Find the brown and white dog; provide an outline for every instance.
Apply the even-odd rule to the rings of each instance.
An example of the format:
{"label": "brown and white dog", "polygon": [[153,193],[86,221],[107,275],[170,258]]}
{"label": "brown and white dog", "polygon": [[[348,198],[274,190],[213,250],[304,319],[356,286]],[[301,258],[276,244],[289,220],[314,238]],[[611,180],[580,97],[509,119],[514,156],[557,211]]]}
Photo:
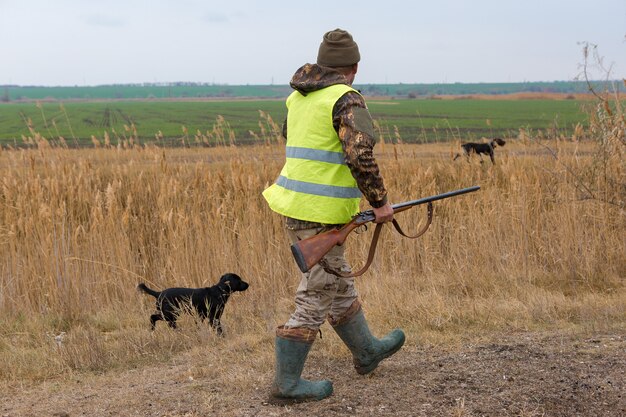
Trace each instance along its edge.
{"label": "brown and white dog", "polygon": [[[492,164],[495,164],[494,151],[495,146],[504,146],[506,142],[500,138],[495,138],[488,143],[476,143],[472,142],[464,143],[461,145],[464,155],[469,159],[470,154],[474,153],[478,155],[483,163],[482,154],[489,155],[491,160]],[[453,160],[455,160],[461,156],[461,154],[457,153]]]}

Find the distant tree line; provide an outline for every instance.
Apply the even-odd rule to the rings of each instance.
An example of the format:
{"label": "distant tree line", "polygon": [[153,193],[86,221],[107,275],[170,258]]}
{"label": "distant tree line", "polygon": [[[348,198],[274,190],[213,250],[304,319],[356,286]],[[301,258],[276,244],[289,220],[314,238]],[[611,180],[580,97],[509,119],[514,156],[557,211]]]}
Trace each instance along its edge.
{"label": "distant tree line", "polygon": [[[0,85],[0,102],[29,100],[106,99],[152,99],[175,98],[241,98],[245,97],[258,98],[284,98],[294,91],[287,85],[230,85],[209,83],[187,82],[159,83],[116,84],[93,86],[73,86],[65,87]],[[401,98],[418,98],[445,95],[497,95],[529,92],[534,93],[554,93],[577,94],[589,92],[590,85],[582,81],[556,81],[550,82],[500,83],[401,84],[358,84],[354,85],[366,96],[389,96]],[[612,83],[595,81],[591,84],[596,91],[606,89],[624,91],[624,85],[620,82]]]}
{"label": "distant tree line", "polygon": [[[581,81],[556,81],[554,82],[497,83],[464,83],[442,84],[400,84],[384,85],[374,84],[361,86],[361,90],[365,95],[382,96],[393,96],[414,98],[438,95],[499,95],[521,93],[548,93],[581,94],[588,93],[591,85]],[[620,81],[609,85],[605,82],[592,82],[593,87],[600,90],[606,87],[612,90],[617,87],[624,92],[624,86]]]}

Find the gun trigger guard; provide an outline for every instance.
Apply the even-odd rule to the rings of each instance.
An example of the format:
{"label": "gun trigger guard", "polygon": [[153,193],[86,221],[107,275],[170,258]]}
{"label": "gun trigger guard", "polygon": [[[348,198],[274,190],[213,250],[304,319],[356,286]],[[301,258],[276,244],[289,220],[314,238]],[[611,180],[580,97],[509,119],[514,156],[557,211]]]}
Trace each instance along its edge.
{"label": "gun trigger guard", "polygon": [[360,234],[366,232],[368,229],[367,224],[362,224],[353,231],[357,234]]}

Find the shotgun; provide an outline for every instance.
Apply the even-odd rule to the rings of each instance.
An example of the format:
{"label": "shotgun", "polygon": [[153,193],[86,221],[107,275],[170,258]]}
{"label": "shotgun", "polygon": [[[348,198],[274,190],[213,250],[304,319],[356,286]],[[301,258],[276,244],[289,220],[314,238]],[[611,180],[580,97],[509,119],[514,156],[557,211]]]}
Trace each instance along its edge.
{"label": "shotgun", "polygon": [[[299,268],[303,272],[308,272],[315,264],[320,263],[328,273],[344,277],[350,277],[362,275],[371,263],[382,224],[377,224],[370,248],[367,264],[359,272],[347,274],[328,269],[322,261],[324,257],[334,246],[343,244],[350,233],[359,227],[375,220],[374,212],[370,209],[356,214],[351,221],[339,228],[330,230],[297,242],[291,246],[292,253]],[[418,205],[428,204],[428,221],[425,227],[415,236],[408,236],[401,229],[395,219],[392,222],[397,231],[402,235],[409,238],[416,238],[422,235],[428,228],[432,220],[432,202],[479,190],[479,185],[465,188],[415,200],[405,202],[392,205],[395,214],[406,210]]]}

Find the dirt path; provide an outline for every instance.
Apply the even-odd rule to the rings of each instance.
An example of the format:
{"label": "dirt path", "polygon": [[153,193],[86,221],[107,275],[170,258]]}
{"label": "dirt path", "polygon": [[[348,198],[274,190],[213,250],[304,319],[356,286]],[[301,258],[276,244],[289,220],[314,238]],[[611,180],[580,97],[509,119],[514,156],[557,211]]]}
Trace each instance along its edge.
{"label": "dirt path", "polygon": [[[36,387],[0,393],[0,416],[323,416],[592,416],[626,416],[626,336],[613,334],[579,338],[569,336],[525,334],[496,338],[488,343],[462,346],[445,352],[439,347],[408,346],[384,363],[370,376],[359,376],[351,370],[349,357],[308,361],[305,376],[313,379],[323,377],[333,380],[335,392],[331,398],[317,403],[301,404],[290,407],[274,407],[266,404],[267,383],[238,393],[229,392],[227,384],[218,385],[209,378],[190,379],[184,376],[188,365],[174,362],[170,365],[125,371],[121,374],[74,378],[71,382],[50,382]],[[264,375],[251,368],[251,377],[270,382],[271,374]]]}

